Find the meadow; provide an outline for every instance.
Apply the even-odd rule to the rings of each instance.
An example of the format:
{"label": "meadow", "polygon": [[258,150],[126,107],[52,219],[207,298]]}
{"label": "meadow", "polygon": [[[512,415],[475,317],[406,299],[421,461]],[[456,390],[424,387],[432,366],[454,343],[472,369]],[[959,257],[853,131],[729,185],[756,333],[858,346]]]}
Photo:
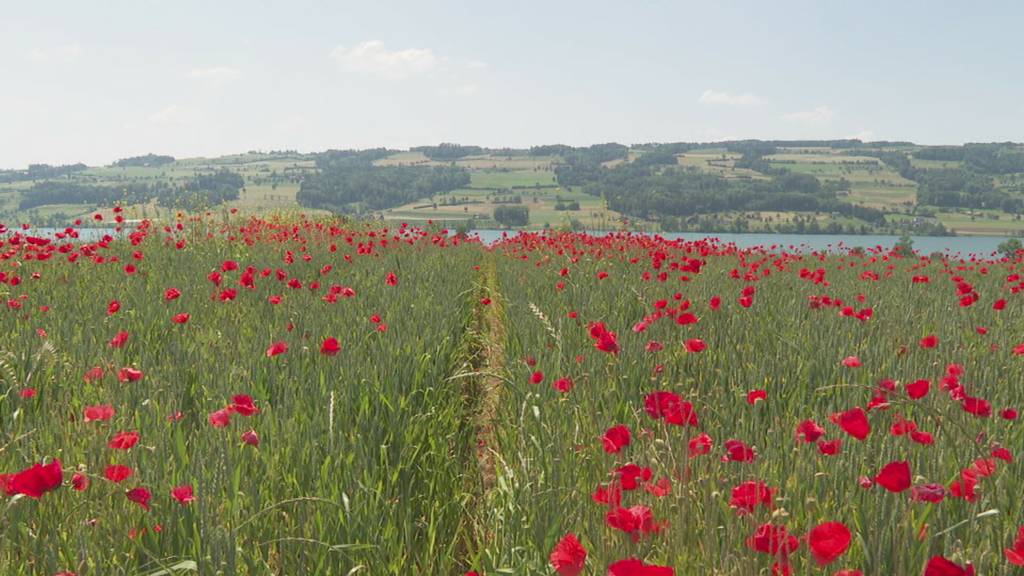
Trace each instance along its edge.
{"label": "meadow", "polygon": [[155,224],[148,220],[95,243],[77,242],[73,228],[55,238],[35,237],[32,228],[0,231],[0,335],[0,486],[6,494],[0,518],[3,574],[438,574],[681,575],[818,574],[830,576],[1016,574],[1024,564],[1019,457],[1024,370],[1024,259],[949,259],[875,249],[839,254],[789,252],[778,246],[742,250],[712,241],[684,242],[630,234],[519,233],[491,246],[435,228],[298,217],[261,219],[224,212]]}

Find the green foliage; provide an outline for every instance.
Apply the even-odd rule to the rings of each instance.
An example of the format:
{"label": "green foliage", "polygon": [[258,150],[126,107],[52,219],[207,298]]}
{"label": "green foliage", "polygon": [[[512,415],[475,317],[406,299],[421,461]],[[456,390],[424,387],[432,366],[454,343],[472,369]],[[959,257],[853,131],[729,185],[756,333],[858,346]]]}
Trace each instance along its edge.
{"label": "green foliage", "polygon": [[64,177],[86,170],[88,167],[84,164],[78,163],[70,165],[54,166],[46,164],[30,164],[28,168],[24,170],[0,170],[0,183],[9,183],[27,181],[32,181]]}
{"label": "green foliage", "polygon": [[999,244],[997,249],[999,253],[1008,258],[1015,258],[1021,250],[1024,249],[1024,246],[1020,240],[1016,238],[1011,238]]}
{"label": "green foliage", "polygon": [[169,181],[143,182],[130,182],[122,186],[93,184],[64,180],[49,180],[37,183],[22,193],[18,208],[24,210],[51,204],[83,204],[90,205],[139,204],[155,199],[161,206],[193,210],[211,207],[238,198],[240,190],[244,187],[244,181],[240,175],[229,170],[221,170],[216,172],[200,174],[178,185]]}
{"label": "green foliage", "polygon": [[646,166],[630,163],[609,169],[591,164],[562,166],[556,171],[561,184],[580,183],[585,193],[605,198],[610,209],[629,215],[644,218],[671,216],[686,216],[735,210],[764,211],[818,211],[835,212],[874,223],[884,223],[884,215],[877,210],[836,200],[834,189],[824,190],[817,179],[810,175],[784,172],[770,181],[726,179],[712,174],[679,168],[659,169],[655,166]]}
{"label": "green foliage", "polygon": [[420,166],[375,166],[373,162],[390,154],[386,149],[364,151],[330,151],[319,156],[316,161],[319,172],[304,179],[296,198],[300,205],[343,213],[359,213],[369,210],[380,210],[404,204],[421,198],[467,186],[470,181],[469,173],[465,169],[453,166],[434,167]]}
{"label": "green foliage", "polygon": [[113,164],[118,167],[158,167],[175,162],[175,157],[167,155],[156,155],[151,153],[142,156],[138,156],[121,159]]}
{"label": "green foliage", "polygon": [[410,151],[419,152],[423,154],[432,160],[441,161],[452,161],[468,156],[479,155],[485,153],[484,149],[478,146],[467,146],[451,143],[443,143],[436,146],[426,146],[411,148]]}
{"label": "green foliage", "polygon": [[899,241],[895,244],[894,249],[897,252],[904,255],[909,255],[913,253],[913,242],[911,237],[906,234],[900,235]]}
{"label": "green foliage", "polygon": [[493,214],[494,220],[505,227],[517,227],[526,226],[529,222],[529,209],[525,206],[503,205],[495,208]]}

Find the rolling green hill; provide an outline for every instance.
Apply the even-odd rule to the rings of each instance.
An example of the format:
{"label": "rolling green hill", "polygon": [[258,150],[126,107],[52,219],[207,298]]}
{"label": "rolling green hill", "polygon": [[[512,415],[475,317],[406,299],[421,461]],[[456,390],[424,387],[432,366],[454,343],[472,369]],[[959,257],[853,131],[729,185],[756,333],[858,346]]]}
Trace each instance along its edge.
{"label": "rolling green hill", "polygon": [[911,143],[840,141],[744,141],[575,147],[552,145],[521,149],[495,149],[449,144],[401,150],[328,151],[323,153],[257,152],[212,158],[177,159],[153,154],[123,159],[105,167],[33,165],[23,170],[0,171],[0,221],[62,225],[120,203],[130,218],[171,218],[175,213],[233,209],[247,214],[279,211],[336,212],[397,221],[432,221],[451,226],[495,227],[494,210],[502,205],[528,209],[528,228],[561,227],[713,232],[744,231],[1017,235],[1024,230],[1024,146],[1010,143],[922,146]]}

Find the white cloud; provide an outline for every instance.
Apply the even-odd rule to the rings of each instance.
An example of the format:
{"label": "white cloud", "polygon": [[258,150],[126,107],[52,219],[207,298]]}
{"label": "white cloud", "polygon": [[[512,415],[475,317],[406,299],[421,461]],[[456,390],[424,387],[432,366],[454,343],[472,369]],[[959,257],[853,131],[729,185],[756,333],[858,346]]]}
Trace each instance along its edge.
{"label": "white cloud", "polygon": [[864,142],[872,141],[876,139],[874,131],[867,129],[858,132],[848,137],[854,139],[860,140]]}
{"label": "white cloud", "polygon": [[823,105],[819,105],[809,110],[787,113],[782,116],[783,120],[790,122],[811,125],[821,125],[830,123],[837,112],[830,107]]}
{"label": "white cloud", "polygon": [[239,77],[241,73],[239,69],[225,66],[213,66],[215,67],[196,68],[189,71],[188,77],[193,79],[219,81],[228,81],[233,80]]}
{"label": "white cloud", "polygon": [[737,107],[752,107],[760,105],[762,102],[756,95],[747,93],[743,94],[735,94],[723,91],[719,91],[708,89],[703,92],[698,101],[705,104],[722,105]]}
{"label": "white cloud", "polygon": [[479,70],[482,69],[486,69],[490,66],[486,62],[478,60],[471,60],[466,64],[466,68]]}
{"label": "white cloud", "polygon": [[42,63],[59,63],[68,64],[77,61],[81,55],[82,51],[81,45],[77,44],[70,44],[58,45],[46,48],[36,48],[30,51],[29,55],[32,60]]}
{"label": "white cloud", "polygon": [[184,124],[188,122],[191,116],[189,110],[177,104],[172,104],[165,107],[151,115],[147,119],[150,123],[163,126]]}
{"label": "white cloud", "polygon": [[399,79],[427,75],[439,69],[444,62],[430,49],[414,48],[395,50],[388,50],[380,40],[369,40],[350,48],[339,46],[329,54],[344,70],[391,79]]}

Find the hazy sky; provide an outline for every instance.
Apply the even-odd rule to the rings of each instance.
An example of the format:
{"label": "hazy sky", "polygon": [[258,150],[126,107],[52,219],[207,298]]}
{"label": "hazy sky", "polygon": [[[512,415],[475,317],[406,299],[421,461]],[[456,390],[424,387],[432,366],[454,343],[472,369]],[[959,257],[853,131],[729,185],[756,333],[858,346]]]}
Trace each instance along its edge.
{"label": "hazy sky", "polygon": [[125,156],[154,152],[180,157],[275,149],[313,150],[378,146],[401,147],[442,142],[519,147],[543,143],[703,141],[737,138],[829,138],[896,139],[930,143],[1024,140],[1024,2],[807,1],[693,2],[628,1],[444,1],[278,2],[205,0],[53,1],[0,0],[0,167],[22,167],[31,162],[104,164]]}

